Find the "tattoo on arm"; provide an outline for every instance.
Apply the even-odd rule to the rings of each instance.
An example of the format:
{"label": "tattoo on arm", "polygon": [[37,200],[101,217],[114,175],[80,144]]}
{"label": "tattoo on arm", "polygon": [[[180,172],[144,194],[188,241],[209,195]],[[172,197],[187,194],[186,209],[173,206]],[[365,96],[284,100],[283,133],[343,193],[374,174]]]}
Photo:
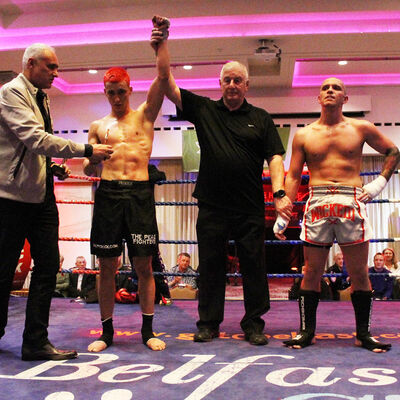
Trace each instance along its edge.
{"label": "tattoo on arm", "polygon": [[385,177],[387,181],[388,181],[397,167],[400,160],[400,156],[399,149],[396,147],[392,147],[387,150],[385,154],[386,156],[384,160],[384,162],[382,170],[381,175]]}

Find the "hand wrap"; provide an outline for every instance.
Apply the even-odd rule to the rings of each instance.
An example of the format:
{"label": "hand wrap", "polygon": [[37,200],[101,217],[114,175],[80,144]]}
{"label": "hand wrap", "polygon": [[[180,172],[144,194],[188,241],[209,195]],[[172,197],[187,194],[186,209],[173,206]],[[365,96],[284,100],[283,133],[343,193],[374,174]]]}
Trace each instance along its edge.
{"label": "hand wrap", "polygon": [[278,214],[278,215],[274,224],[273,228],[273,232],[276,233],[280,233],[280,232],[285,230],[287,227],[289,223],[289,219],[287,219]]}
{"label": "hand wrap", "polygon": [[386,178],[379,174],[378,178],[363,186],[363,190],[367,192],[373,200],[376,196],[383,190],[387,183],[387,182]]}

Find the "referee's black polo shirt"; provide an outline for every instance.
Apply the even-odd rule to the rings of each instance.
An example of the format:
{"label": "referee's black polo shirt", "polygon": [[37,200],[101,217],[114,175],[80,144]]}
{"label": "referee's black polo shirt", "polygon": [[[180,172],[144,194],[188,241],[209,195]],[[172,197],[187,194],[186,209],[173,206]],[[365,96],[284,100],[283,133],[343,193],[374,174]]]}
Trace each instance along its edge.
{"label": "referee's black polo shirt", "polygon": [[193,196],[200,201],[213,206],[247,214],[264,215],[264,202],[262,182],[262,175],[264,160],[269,158],[276,154],[284,154],[284,149],[274,123],[269,115],[265,110],[253,106],[245,100],[241,107],[234,111],[229,111],[224,104],[222,99],[214,101],[206,97],[200,96],[180,88],[183,111],[177,110],[178,117],[192,122],[195,126],[201,151],[200,168],[196,186]]}

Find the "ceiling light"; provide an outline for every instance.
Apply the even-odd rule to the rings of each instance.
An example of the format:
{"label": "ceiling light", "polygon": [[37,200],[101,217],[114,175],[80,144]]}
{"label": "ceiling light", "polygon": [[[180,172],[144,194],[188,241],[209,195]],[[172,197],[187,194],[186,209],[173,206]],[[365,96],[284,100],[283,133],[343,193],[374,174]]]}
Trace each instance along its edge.
{"label": "ceiling light", "polygon": [[93,69],[89,69],[88,72],[90,74],[96,74],[99,72],[97,70]]}
{"label": "ceiling light", "polygon": [[187,70],[191,70],[193,68],[192,65],[185,65],[184,64],[183,69]]}
{"label": "ceiling light", "polygon": [[347,65],[349,63],[345,60],[342,60],[337,63],[342,66],[344,65]]}

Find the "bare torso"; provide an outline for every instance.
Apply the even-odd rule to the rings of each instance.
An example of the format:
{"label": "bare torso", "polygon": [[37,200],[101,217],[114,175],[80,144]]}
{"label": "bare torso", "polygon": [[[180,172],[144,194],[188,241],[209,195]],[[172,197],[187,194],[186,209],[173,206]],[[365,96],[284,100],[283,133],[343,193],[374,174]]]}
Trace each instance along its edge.
{"label": "bare torso", "polygon": [[307,165],[310,172],[310,186],[325,185],[341,185],[362,187],[362,182],[360,175],[362,153],[362,149],[365,142],[364,126],[364,122],[354,119],[344,117],[344,120],[333,126],[321,124],[318,120],[299,131],[300,141]]}
{"label": "bare torso", "polygon": [[153,139],[154,135],[153,123],[144,118],[143,106],[136,110],[130,110],[127,114],[119,118],[115,117],[111,114],[99,120],[92,123],[91,130],[93,130],[99,143],[107,144],[113,147],[114,152],[111,158],[103,163],[101,178],[107,180],[132,180],[143,181],[148,180],[148,164],[152,150]]}

